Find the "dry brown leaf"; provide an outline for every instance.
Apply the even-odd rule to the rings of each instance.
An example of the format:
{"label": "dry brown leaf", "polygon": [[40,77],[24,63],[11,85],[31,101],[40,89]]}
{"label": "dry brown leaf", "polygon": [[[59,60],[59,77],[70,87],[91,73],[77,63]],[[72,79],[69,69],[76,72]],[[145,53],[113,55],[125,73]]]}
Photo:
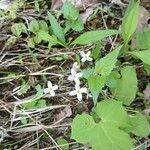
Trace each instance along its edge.
{"label": "dry brown leaf", "polygon": [[60,122],[67,117],[70,117],[72,115],[72,111],[70,106],[69,105],[65,107],[60,113],[56,115],[55,120],[56,122]]}
{"label": "dry brown leaf", "polygon": [[[149,24],[148,25],[148,21],[150,18],[150,14],[147,9],[146,9],[142,6],[140,6],[139,21],[138,20],[137,30],[135,31],[140,32],[144,32],[146,28],[147,28]],[[133,49],[136,48],[136,39],[134,39],[136,38],[132,39],[131,46]]]}
{"label": "dry brown leaf", "polygon": [[[76,7],[80,9],[80,10],[84,10],[88,7],[98,3],[100,0],[67,0],[69,1]],[[51,9],[54,10],[60,8],[64,2],[68,1],[66,0],[52,0],[52,2]]]}
{"label": "dry brown leaf", "polygon": [[150,100],[150,85],[147,85],[146,89],[143,91],[144,95],[144,98],[148,100]]}
{"label": "dry brown leaf", "polygon": [[88,20],[88,19],[93,13],[93,9],[94,8],[90,7],[88,8],[83,12],[80,14],[80,17],[84,23]]}
{"label": "dry brown leaf", "polygon": [[146,9],[142,6],[140,6],[140,11],[139,20],[137,28],[138,33],[139,32],[143,32],[148,26],[148,21],[150,18],[150,14],[147,9]]}

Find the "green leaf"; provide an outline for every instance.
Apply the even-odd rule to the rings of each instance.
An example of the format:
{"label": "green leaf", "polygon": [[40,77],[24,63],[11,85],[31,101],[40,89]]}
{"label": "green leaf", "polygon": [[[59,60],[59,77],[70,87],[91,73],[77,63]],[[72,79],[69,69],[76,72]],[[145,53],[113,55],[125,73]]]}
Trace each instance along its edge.
{"label": "green leaf", "polygon": [[95,105],[96,105],[99,94],[104,86],[106,81],[106,77],[105,76],[101,76],[97,75],[98,76],[92,75],[89,77],[88,78],[88,84],[93,97],[93,101]]}
{"label": "green leaf", "polygon": [[112,93],[115,98],[123,102],[124,104],[129,105],[134,101],[135,97],[137,92],[138,86],[137,78],[135,68],[131,66],[126,66],[121,69],[121,77],[120,79],[116,79],[117,82],[116,87],[110,88]]}
{"label": "green leaf", "polygon": [[100,54],[102,46],[100,42],[98,42],[97,41],[96,46],[92,51],[92,56],[95,60],[101,56]]}
{"label": "green leaf", "polygon": [[71,44],[71,45],[73,44],[77,44],[84,45],[89,44],[102,40],[102,39],[107,37],[110,36],[114,35],[119,33],[119,31],[115,30],[99,30],[95,31],[89,31],[84,33],[75,39]]}
{"label": "green leaf", "polygon": [[29,24],[29,30],[34,33],[37,33],[39,30],[39,25],[38,21],[34,19],[35,20],[32,20]]}
{"label": "green leaf", "polygon": [[144,64],[144,68],[148,75],[150,75],[150,65]]}
{"label": "green leaf", "polygon": [[48,42],[52,45],[61,44],[59,45],[65,46],[60,42],[58,41],[56,37],[49,35],[47,32],[40,30],[37,35],[39,36],[37,37],[41,39],[39,40],[43,40]]}
{"label": "green leaf", "polygon": [[94,70],[94,68],[86,68],[88,69],[84,69],[82,72],[83,75],[81,76],[86,79],[87,79],[93,74]]}
{"label": "green leaf", "polygon": [[134,115],[129,116],[129,121],[130,127],[129,131],[133,133],[137,136],[143,137],[147,137],[150,133],[150,125],[147,120],[145,116],[139,112],[138,112]]}
{"label": "green leaf", "polygon": [[13,24],[11,28],[11,32],[16,36],[18,37],[22,34],[20,33],[27,33],[27,29],[25,25],[22,23],[17,23]]}
{"label": "green leaf", "polygon": [[108,76],[114,68],[117,61],[117,58],[122,47],[123,46],[120,46],[113,51],[108,54],[104,57],[98,61],[96,62],[95,69],[95,74],[100,74],[104,76]]}
{"label": "green leaf", "polygon": [[115,125],[119,127],[123,127],[127,125],[128,119],[128,118],[127,114],[122,105],[122,102],[113,100],[114,99],[107,99],[109,100],[104,100],[97,104],[97,106],[95,110],[96,114],[101,117],[100,118],[103,122],[103,120],[109,124],[113,123]]}
{"label": "green leaf", "polygon": [[[57,140],[57,142],[61,148],[63,150],[69,150],[69,145],[67,141],[63,138],[61,138]],[[61,145],[62,145],[62,146],[61,147]]]}
{"label": "green leaf", "polygon": [[36,48],[35,47],[34,39],[33,38],[29,38],[27,42],[28,47],[32,48]]}
{"label": "green leaf", "polygon": [[43,20],[39,20],[39,26],[40,30],[42,30],[48,32],[49,29],[47,23]]}
{"label": "green leaf", "polygon": [[128,134],[119,128],[122,126],[122,122],[126,123],[127,115],[122,106],[121,103],[113,100],[106,100],[99,103],[96,108],[96,111],[101,120],[100,121],[99,123],[95,123],[92,117],[92,116],[86,114],[78,115],[74,118],[73,122],[71,125],[71,138],[75,139],[77,142],[84,143],[88,143],[92,146],[92,150],[113,150],[111,149],[120,150],[131,150],[133,147],[132,141]]}
{"label": "green leaf", "polygon": [[150,65],[150,50],[142,50],[144,51],[131,52],[129,53],[137,57],[141,60],[144,61],[142,62],[148,65]]}
{"label": "green leaf", "polygon": [[71,28],[75,31],[82,31],[84,29],[84,25],[82,20],[79,18],[78,19],[72,22],[71,24]]}
{"label": "green leaf", "polygon": [[131,2],[130,2],[125,14],[123,20],[121,30],[122,28],[122,35],[124,39],[125,43],[125,45],[128,43],[131,37],[135,31],[137,27],[139,15],[139,7],[140,1],[138,0],[136,3],[135,0],[131,0]]}
{"label": "green leaf", "polygon": [[46,107],[46,101],[43,99],[38,99],[36,100],[35,100],[22,104],[25,109],[35,109],[42,108]]}
{"label": "green leaf", "polygon": [[49,12],[48,13],[48,18],[50,22],[51,26],[52,29],[54,33],[58,38],[61,42],[65,43],[65,40],[64,33],[62,28],[58,23],[55,17]]}
{"label": "green leaf", "polygon": [[136,44],[138,49],[147,50],[145,49],[149,50],[148,49],[150,50],[150,25],[146,31],[137,33],[136,38]]}
{"label": "green leaf", "polygon": [[72,3],[67,1],[67,2],[64,3],[62,9],[64,18],[70,20],[70,21],[74,20],[74,21],[78,19],[79,15],[79,9],[75,8],[73,4],[72,6]]}
{"label": "green leaf", "polygon": [[21,95],[27,93],[27,92],[30,88],[30,85],[24,81],[23,80],[21,87],[20,85],[20,89],[18,93],[17,91],[17,95]]}

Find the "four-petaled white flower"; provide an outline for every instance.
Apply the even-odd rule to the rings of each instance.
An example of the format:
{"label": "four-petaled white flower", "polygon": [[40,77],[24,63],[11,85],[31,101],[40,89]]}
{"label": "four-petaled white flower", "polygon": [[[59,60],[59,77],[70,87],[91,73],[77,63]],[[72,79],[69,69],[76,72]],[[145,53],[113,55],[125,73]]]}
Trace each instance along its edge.
{"label": "four-petaled white flower", "polygon": [[76,62],[75,61],[72,67],[72,70],[73,68],[76,72],[77,70],[78,69],[79,69],[78,63]]}
{"label": "four-petaled white flower", "polygon": [[73,67],[71,70],[71,75],[68,76],[68,80],[73,81],[75,81],[75,83],[79,84],[80,82],[79,78],[82,77],[83,74],[81,73],[77,73],[76,70],[75,71]]}
{"label": "four-petaled white flower", "polygon": [[93,59],[89,56],[91,55],[91,51],[89,51],[86,53],[82,51],[81,50],[80,54],[82,57],[81,61],[83,62],[88,61],[92,61]]}
{"label": "four-petaled white flower", "polygon": [[81,101],[82,101],[82,93],[87,93],[87,88],[80,88],[80,85],[78,84],[75,85],[75,90],[70,92],[69,94],[70,96],[74,96],[77,95],[78,100]]}
{"label": "four-petaled white flower", "polygon": [[50,80],[49,82],[48,80],[47,84],[48,88],[45,88],[44,91],[45,94],[50,94],[51,96],[55,96],[55,90],[59,89],[58,88],[58,86],[56,85],[53,86]]}

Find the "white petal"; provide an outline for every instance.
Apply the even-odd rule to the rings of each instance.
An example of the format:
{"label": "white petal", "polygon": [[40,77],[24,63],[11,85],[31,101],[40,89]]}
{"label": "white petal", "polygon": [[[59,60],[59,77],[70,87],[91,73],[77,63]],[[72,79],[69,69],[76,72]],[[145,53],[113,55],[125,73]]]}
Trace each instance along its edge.
{"label": "white petal", "polygon": [[80,82],[79,78],[75,78],[74,80],[76,84],[80,84]]}
{"label": "white petal", "polygon": [[77,94],[76,91],[76,90],[72,91],[68,94],[71,96],[73,96]]}
{"label": "white petal", "polygon": [[80,51],[80,55],[83,57],[85,57],[85,53],[82,51]]}
{"label": "white petal", "polygon": [[87,88],[81,88],[80,91],[82,93],[87,93]]}
{"label": "white petal", "polygon": [[75,76],[76,74],[76,70],[72,68],[71,71],[72,76]]}
{"label": "white petal", "polygon": [[72,75],[69,75],[67,79],[70,81],[73,81],[74,79]]}
{"label": "white petal", "polygon": [[77,73],[76,76],[79,77],[77,78],[82,77],[83,73]]}
{"label": "white petal", "polygon": [[49,91],[50,93],[49,88],[46,88],[42,91],[46,94],[49,93]]}
{"label": "white petal", "polygon": [[78,100],[81,101],[82,101],[82,95],[83,94],[79,93],[77,95]]}
{"label": "white petal", "polygon": [[91,51],[88,51],[86,55],[89,56],[91,55]]}
{"label": "white petal", "polygon": [[52,88],[53,90],[57,90],[58,88],[57,84],[56,86],[55,84]]}
{"label": "white petal", "polygon": [[51,81],[47,81],[49,82],[47,84],[48,88],[52,88],[52,84]]}
{"label": "white petal", "polygon": [[92,61],[93,60],[90,56],[89,58],[88,56],[87,61]]}
{"label": "white petal", "polygon": [[80,82],[76,82],[75,87],[75,89],[80,89]]}
{"label": "white petal", "polygon": [[84,63],[86,60],[86,58],[84,57],[80,60]]}
{"label": "white petal", "polygon": [[80,85],[80,81],[81,80],[77,79],[75,80],[75,84]]}
{"label": "white petal", "polygon": [[55,92],[52,90],[51,89],[50,94],[51,96],[55,96]]}
{"label": "white petal", "polygon": [[76,61],[73,65],[72,69],[76,70],[77,69],[79,68],[78,63]]}

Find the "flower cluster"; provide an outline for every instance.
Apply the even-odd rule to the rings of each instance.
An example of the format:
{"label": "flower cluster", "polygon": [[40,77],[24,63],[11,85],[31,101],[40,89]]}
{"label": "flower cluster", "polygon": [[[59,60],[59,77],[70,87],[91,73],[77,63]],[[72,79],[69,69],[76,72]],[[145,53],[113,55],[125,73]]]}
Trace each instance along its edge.
{"label": "flower cluster", "polygon": [[[69,82],[70,81],[73,81],[75,84],[75,90],[71,91],[69,94],[70,96],[74,96],[76,95],[78,100],[81,101],[82,101],[82,94],[85,93],[88,95],[87,88],[83,87],[81,89],[80,84],[80,78],[81,78],[83,74],[81,72],[77,72],[79,68],[78,64],[79,63],[75,62],[72,67],[71,69],[71,73],[68,77]],[[48,80],[47,87],[48,88],[44,89],[44,93],[46,94],[50,94],[51,96],[55,96],[55,90],[59,89],[58,88],[58,86],[56,85],[53,86],[50,80],[49,82]],[[87,61],[92,61],[92,58],[90,57],[91,53],[90,51],[86,53],[85,54],[82,50],[80,53],[80,54],[82,58],[81,60],[83,63]]]}

